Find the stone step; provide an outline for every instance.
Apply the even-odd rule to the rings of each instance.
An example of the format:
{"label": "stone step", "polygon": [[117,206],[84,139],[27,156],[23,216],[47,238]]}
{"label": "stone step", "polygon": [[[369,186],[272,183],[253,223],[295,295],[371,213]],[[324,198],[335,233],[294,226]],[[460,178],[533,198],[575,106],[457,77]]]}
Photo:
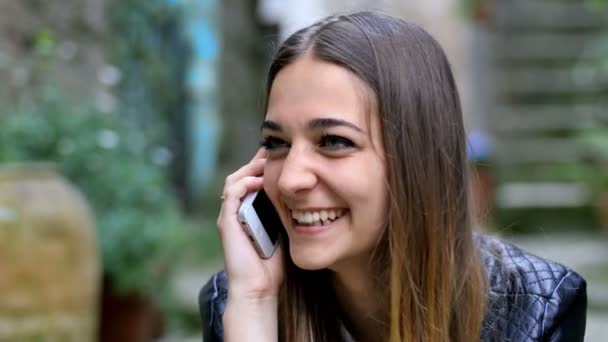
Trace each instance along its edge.
{"label": "stone step", "polygon": [[580,1],[533,0],[509,0],[505,1],[496,1],[496,24],[501,28],[510,30],[533,29],[585,29],[600,28],[604,26],[607,19],[605,14],[598,11],[592,11],[586,2]]}

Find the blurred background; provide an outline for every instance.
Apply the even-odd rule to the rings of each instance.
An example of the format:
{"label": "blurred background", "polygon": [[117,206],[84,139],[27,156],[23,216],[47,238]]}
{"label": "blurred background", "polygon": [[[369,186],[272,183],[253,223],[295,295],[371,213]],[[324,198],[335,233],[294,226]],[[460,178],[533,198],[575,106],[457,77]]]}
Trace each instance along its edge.
{"label": "blurred background", "polygon": [[257,148],[262,111],[265,70],[276,45],[290,33],[329,14],[376,9],[418,23],[433,34],[446,50],[459,84],[468,133],[473,189],[480,230],[511,240],[533,252],[561,262],[583,274],[589,282],[588,342],[604,340],[608,324],[608,0],[436,0],[418,1],[376,0],[144,0],[56,0],[0,1],[0,341],[201,341],[201,326],[197,310],[197,291],[223,263],[215,224],[224,177],[248,160]]}

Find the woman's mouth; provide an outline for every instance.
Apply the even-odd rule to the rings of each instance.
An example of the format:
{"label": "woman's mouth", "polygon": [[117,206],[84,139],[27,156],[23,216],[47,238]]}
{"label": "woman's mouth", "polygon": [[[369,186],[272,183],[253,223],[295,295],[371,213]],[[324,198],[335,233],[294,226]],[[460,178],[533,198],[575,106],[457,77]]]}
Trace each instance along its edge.
{"label": "woman's mouth", "polygon": [[325,230],[331,224],[345,215],[349,211],[346,209],[325,209],[321,210],[291,210],[292,222],[295,230],[298,231],[308,233],[313,233]]}

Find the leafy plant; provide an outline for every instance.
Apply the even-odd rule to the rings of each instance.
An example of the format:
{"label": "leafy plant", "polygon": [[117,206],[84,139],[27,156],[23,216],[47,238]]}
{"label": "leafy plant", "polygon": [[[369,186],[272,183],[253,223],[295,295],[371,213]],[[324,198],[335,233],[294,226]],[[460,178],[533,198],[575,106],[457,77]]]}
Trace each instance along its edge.
{"label": "leafy plant", "polygon": [[578,143],[588,151],[588,156],[596,171],[596,175],[590,185],[593,190],[597,193],[600,193],[608,191],[608,128],[602,127],[598,127],[593,129],[584,130],[578,133],[576,138]]}
{"label": "leafy plant", "polygon": [[185,232],[192,226],[182,215],[171,192],[164,173],[166,161],[162,156],[163,148],[147,146],[139,130],[129,127],[117,113],[100,113],[88,108],[67,108],[60,97],[42,96],[38,106],[4,116],[0,131],[0,162],[51,160],[57,163],[62,171],[84,194],[94,209],[104,271],[119,291],[148,293],[159,299],[159,294],[166,294],[171,267],[174,263],[178,252],[185,241]]}
{"label": "leafy plant", "polygon": [[121,72],[122,80],[117,86],[116,96],[120,98],[123,113],[136,120],[149,141],[177,144],[170,140],[178,138],[170,135],[180,119],[179,113],[185,100],[185,71],[189,52],[180,32],[180,11],[181,7],[164,0],[150,0],[146,1],[130,0],[111,2],[108,18],[111,24],[114,38],[109,51],[112,62]]}

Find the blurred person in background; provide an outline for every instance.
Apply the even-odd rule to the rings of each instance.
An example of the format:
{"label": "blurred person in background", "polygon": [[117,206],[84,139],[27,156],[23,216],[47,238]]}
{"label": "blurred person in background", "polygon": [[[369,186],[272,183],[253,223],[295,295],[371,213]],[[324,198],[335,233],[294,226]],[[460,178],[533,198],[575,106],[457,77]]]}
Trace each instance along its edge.
{"label": "blurred person in background", "polygon": [[[215,274],[199,295],[205,341],[229,341],[583,341],[585,327],[586,283],[578,274],[557,263],[542,259],[497,239],[473,232],[468,185],[465,136],[458,94],[448,61],[438,43],[424,30],[398,18],[365,12],[331,17],[294,33],[277,49],[268,74],[265,120],[262,125],[263,147],[251,161],[226,179],[222,207],[217,222],[223,246],[226,271]],[[281,243],[270,259],[260,259],[239,223],[237,213],[244,195],[263,188],[277,210],[284,228]]]}

